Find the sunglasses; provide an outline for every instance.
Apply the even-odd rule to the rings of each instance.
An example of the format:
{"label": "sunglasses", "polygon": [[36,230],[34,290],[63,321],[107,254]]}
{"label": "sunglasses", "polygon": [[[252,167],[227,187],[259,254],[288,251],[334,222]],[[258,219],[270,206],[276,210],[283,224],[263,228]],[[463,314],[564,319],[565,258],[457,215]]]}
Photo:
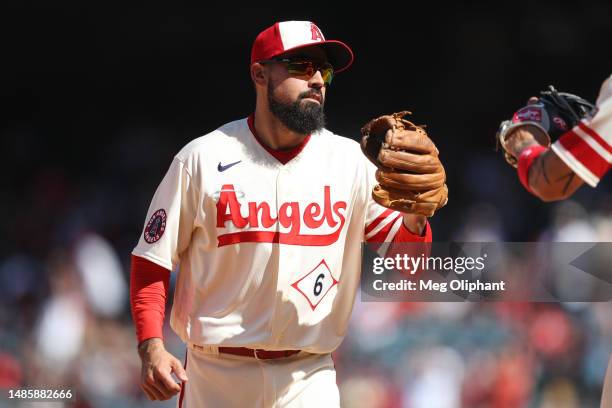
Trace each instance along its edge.
{"label": "sunglasses", "polygon": [[327,62],[317,62],[309,60],[299,59],[285,59],[276,59],[260,61],[262,64],[275,62],[284,64],[289,74],[294,77],[301,77],[309,79],[318,71],[320,72],[325,85],[328,86],[331,84],[333,78],[334,72],[333,66]]}

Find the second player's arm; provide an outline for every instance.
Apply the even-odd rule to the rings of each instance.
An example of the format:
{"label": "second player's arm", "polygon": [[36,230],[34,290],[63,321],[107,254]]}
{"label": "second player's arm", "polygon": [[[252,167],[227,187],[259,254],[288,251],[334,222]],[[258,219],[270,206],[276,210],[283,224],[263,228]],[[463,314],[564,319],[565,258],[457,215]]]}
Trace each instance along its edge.
{"label": "second player's arm", "polygon": [[[575,174],[551,149],[549,149],[535,159],[529,169],[528,177],[529,185],[531,192],[544,201],[555,201],[565,199],[569,197],[584,183],[582,179]],[[533,126],[525,126],[516,130],[508,137],[507,142],[508,147],[514,156],[518,157],[529,147],[540,146],[533,135],[537,132],[541,132],[541,130]]]}

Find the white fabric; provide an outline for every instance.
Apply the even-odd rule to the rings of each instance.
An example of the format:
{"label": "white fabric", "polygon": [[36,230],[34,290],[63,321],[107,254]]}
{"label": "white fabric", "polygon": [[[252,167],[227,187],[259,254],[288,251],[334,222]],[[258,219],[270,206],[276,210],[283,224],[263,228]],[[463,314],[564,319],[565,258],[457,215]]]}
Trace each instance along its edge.
{"label": "white fabric", "polygon": [[[398,221],[399,213],[389,212],[371,199],[375,168],[365,157],[355,141],[335,135],[327,130],[314,134],[299,155],[283,166],[258,143],[244,119],[228,124],[191,142],[178,153],[153,198],[145,223],[161,208],[167,213],[165,229],[159,240],[149,245],[142,236],[133,253],[169,269],[179,268],[170,325],[185,342],[206,345],[239,346],[272,350],[298,349],[314,353],[328,353],[336,349],[345,335],[360,279],[361,245],[364,239],[364,228],[377,221],[382,228]],[[392,228],[385,238],[391,242],[399,228]],[[247,242],[255,235],[267,242]],[[240,242],[223,245],[230,238]],[[232,200],[240,210],[232,212]]]}
{"label": "white fabric", "polygon": [[283,359],[266,360],[223,354],[209,354],[189,347],[187,357],[186,371],[189,381],[185,384],[182,406],[179,405],[180,397],[176,399],[178,408],[235,407],[240,408],[245,407],[262,408],[267,407],[284,408],[339,407],[339,393],[336,383],[336,373],[330,354],[308,354],[303,353]]}
{"label": "white fabric", "polygon": [[306,44],[320,42],[325,40],[322,33],[317,26],[310,22],[306,21],[288,21],[279,23],[279,31],[284,50],[286,50]]}
{"label": "white fabric", "polygon": [[[583,143],[588,144],[590,148],[594,150],[596,155],[603,160],[612,163],[610,151],[612,144],[612,75],[603,82],[598,98],[596,102],[597,110],[596,114],[591,118],[587,119],[583,119],[582,124],[597,133],[601,138],[599,141],[577,126],[571,130],[581,139]],[[601,177],[589,170],[589,161],[593,160],[598,158],[585,156],[577,157],[577,153],[565,147],[562,143],[563,136],[550,147],[565,163],[569,167],[590,186],[595,187],[598,183]],[[581,146],[577,145],[576,150],[581,149]]]}

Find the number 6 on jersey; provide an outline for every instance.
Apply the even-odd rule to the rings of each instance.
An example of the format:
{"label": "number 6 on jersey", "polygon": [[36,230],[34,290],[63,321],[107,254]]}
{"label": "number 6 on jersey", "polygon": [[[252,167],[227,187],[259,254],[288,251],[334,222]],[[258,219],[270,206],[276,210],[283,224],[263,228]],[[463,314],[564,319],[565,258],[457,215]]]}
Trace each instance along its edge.
{"label": "number 6 on jersey", "polygon": [[313,310],[315,310],[318,305],[333,286],[335,286],[338,282],[333,276],[325,260],[321,260],[321,262],[312,270],[291,285],[294,288],[304,296]]}

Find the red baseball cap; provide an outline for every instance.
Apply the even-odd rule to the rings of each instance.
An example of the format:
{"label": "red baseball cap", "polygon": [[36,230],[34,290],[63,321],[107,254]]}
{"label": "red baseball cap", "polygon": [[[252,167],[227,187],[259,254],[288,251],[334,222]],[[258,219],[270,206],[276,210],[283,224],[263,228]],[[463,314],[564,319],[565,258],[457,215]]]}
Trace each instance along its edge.
{"label": "red baseball cap", "polygon": [[256,38],[251,51],[251,64],[259,61],[266,60],[279,56],[287,52],[311,46],[318,46],[325,50],[328,60],[334,67],[334,71],[337,73],[347,69],[352,63],[354,58],[352,50],[343,42],[335,40],[325,40],[321,31],[314,23],[307,21],[287,21],[285,22],[278,22],[261,32]]}

